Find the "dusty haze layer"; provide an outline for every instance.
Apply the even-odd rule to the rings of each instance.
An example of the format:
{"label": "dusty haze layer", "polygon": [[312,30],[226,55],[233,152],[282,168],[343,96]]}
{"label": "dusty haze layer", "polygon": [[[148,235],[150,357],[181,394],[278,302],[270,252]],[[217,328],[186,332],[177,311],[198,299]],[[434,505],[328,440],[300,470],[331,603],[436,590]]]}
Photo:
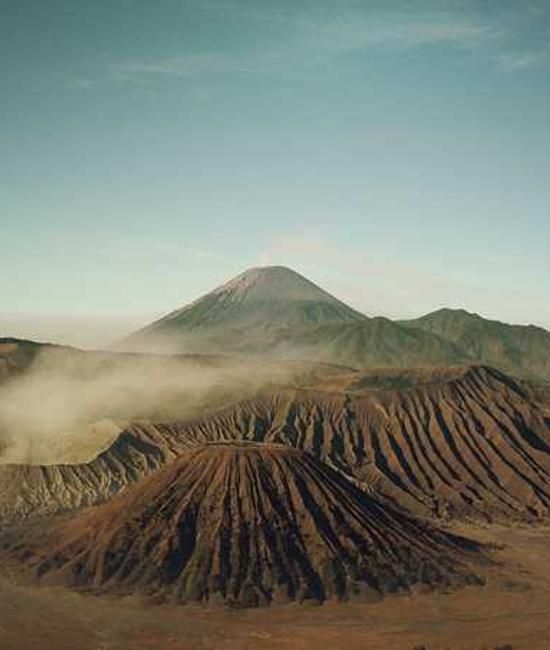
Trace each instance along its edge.
{"label": "dusty haze layer", "polygon": [[[14,340],[5,340],[0,349],[0,463],[13,462],[49,463],[54,462],[85,462],[92,459],[110,444],[128,421],[141,420],[179,420],[189,418],[257,392],[270,383],[306,382],[324,367],[310,364],[268,363],[215,356],[164,356],[85,352],[76,349],[36,344]],[[330,374],[340,370],[327,368],[322,372]]]}

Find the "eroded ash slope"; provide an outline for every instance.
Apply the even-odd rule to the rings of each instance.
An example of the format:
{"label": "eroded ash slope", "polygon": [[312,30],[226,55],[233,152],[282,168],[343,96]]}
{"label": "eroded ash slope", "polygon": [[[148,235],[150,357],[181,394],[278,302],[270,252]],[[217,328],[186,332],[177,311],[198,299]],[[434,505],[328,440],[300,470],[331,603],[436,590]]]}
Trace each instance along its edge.
{"label": "eroded ash slope", "polygon": [[129,484],[172,460],[190,446],[223,440],[249,440],[279,443],[306,450],[360,482],[363,487],[414,513],[439,517],[537,521],[548,516],[550,504],[550,407],[539,392],[490,368],[473,367],[435,373],[430,384],[427,370],[413,386],[410,378],[375,375],[376,383],[385,386],[406,381],[411,388],[372,390],[374,378],[362,377],[328,390],[275,387],[262,391],[260,395],[190,421],[158,423],[134,423],[121,432],[113,444],[90,462],[77,465],[0,465],[0,517],[9,518],[54,512],[102,502]]}
{"label": "eroded ash slope", "polygon": [[7,543],[12,553],[30,565],[40,582],[118,594],[138,592],[177,602],[204,601],[254,607],[280,600],[377,599],[384,593],[407,592],[412,586],[445,587],[479,583],[470,565],[482,552],[474,542],[441,531],[389,508],[353,485],[347,478],[307,453],[284,445],[241,443],[200,445],[181,453],[179,458],[103,505],[76,513],[70,520],[59,522],[54,518],[46,532],[41,528],[35,539]]}

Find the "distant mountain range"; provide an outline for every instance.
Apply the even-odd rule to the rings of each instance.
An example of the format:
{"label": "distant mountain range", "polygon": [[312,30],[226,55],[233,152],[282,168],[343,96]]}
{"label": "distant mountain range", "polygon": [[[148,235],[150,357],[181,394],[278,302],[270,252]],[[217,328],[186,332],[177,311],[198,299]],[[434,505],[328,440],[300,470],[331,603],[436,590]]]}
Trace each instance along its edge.
{"label": "distant mountain range", "polygon": [[414,320],[394,321],[380,317],[371,318],[355,310],[291,269],[279,266],[250,269],[190,304],[173,312],[133,334],[120,344],[122,348],[134,351],[219,353],[305,359],[342,364],[360,368],[426,366],[431,367],[470,363],[487,364],[518,376],[538,380],[550,380],[550,332],[538,327],[513,325],[485,319],[463,310],[443,309]]}
{"label": "distant mountain range", "polygon": [[526,377],[536,377],[550,379],[550,332],[540,327],[513,325],[493,320],[489,320],[463,310],[442,309],[417,319],[400,323],[407,327],[435,335],[457,346],[468,358],[488,364],[514,374]]}

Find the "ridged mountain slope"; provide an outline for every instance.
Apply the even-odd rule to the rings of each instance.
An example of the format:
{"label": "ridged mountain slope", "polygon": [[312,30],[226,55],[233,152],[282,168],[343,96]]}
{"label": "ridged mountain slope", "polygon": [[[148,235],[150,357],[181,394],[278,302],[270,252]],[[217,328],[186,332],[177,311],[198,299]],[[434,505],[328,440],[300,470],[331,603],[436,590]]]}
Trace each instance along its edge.
{"label": "ridged mountain slope", "polygon": [[217,438],[262,440],[283,443],[310,451],[366,484],[389,500],[415,512],[438,517],[533,521],[550,516],[550,403],[541,403],[529,388],[490,368],[472,367],[442,381],[409,390],[369,391],[353,395],[299,390],[278,391],[228,409],[199,422],[175,425],[178,438],[200,442]]}
{"label": "ridged mountain slope", "polygon": [[464,362],[468,357],[456,345],[428,332],[408,328],[384,318],[369,318],[351,308],[292,270],[284,267],[263,267],[249,270],[187,306],[173,312],[132,335],[120,344],[125,349],[170,352],[192,352],[249,355],[287,359],[305,359],[347,364],[357,367],[374,367],[384,365],[392,367],[409,367],[417,365],[437,366]]}
{"label": "ridged mountain slope", "polygon": [[[299,328],[316,325],[353,322],[366,320],[366,316],[356,311],[291,269],[279,266],[250,269],[190,304],[171,313],[132,335],[123,343],[124,347],[135,349],[195,349],[208,344],[216,346],[212,338],[222,334],[226,337],[225,343],[231,348],[237,347],[240,333],[246,333],[255,340],[266,331],[290,328]],[[217,342],[223,349],[223,340]]]}
{"label": "ridged mountain slope", "polygon": [[308,359],[348,365],[358,368],[412,368],[422,366],[437,367],[443,365],[454,365],[467,362],[468,356],[456,345],[436,335],[417,329],[404,327],[386,318],[376,317],[363,321],[334,325],[326,325],[291,331],[282,331],[278,337],[273,339],[268,349],[273,356],[286,357],[297,356]]}
{"label": "ridged mountain slope", "polygon": [[175,462],[143,480],[107,504],[82,512],[66,523],[56,524],[33,544],[16,543],[17,552],[31,564],[42,581],[108,593],[142,593],[178,602],[205,601],[241,606],[256,606],[280,600],[372,599],[389,592],[406,591],[417,582],[431,587],[467,584],[478,582],[465,562],[474,558],[475,544],[420,523],[379,504],[338,473],[306,453],[285,446],[222,443],[195,448],[183,453]]}
{"label": "ridged mountain slope", "polygon": [[461,351],[465,358],[496,367],[518,376],[550,380],[550,332],[540,327],[513,325],[493,320],[489,320],[463,310],[442,309],[417,319],[401,322],[414,330],[423,330],[453,344]]}
{"label": "ridged mountain slope", "polygon": [[[417,379],[411,371],[404,379],[397,373],[356,374],[350,383],[328,390],[275,387],[263,390],[261,394],[194,420],[162,423],[134,423],[121,433],[111,446],[88,464],[48,466],[0,465],[0,515],[7,519],[53,512],[104,501],[119,490],[175,458],[188,447],[221,440],[249,440],[279,443],[306,450],[353,478],[389,502],[419,514],[441,518],[532,521],[546,519],[550,513],[550,404],[543,394],[492,369],[483,366],[440,371],[422,371]],[[376,390],[372,386],[397,384],[398,389]]]}

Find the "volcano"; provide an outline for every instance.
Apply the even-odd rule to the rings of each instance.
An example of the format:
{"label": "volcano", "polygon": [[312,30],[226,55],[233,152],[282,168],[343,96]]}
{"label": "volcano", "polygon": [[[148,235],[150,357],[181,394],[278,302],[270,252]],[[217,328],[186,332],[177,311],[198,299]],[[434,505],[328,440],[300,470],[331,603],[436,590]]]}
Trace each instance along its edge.
{"label": "volcano", "polygon": [[249,356],[274,357],[280,359],[306,359],[361,367],[435,365],[464,362],[468,358],[455,345],[429,332],[415,330],[383,318],[370,318],[350,307],[296,272],[282,265],[250,269],[190,304],[174,311],[130,336],[118,346],[123,350],[157,352],[218,353]]}
{"label": "volcano", "polygon": [[327,599],[379,599],[383,593],[406,592],[416,583],[431,587],[461,585],[478,581],[468,566],[480,550],[473,542],[451,535],[387,508],[354,485],[342,474],[304,452],[281,444],[215,443],[189,449],[168,466],[147,477],[106,504],[77,513],[69,522],[55,524],[45,537],[42,531],[36,543],[24,548],[19,541],[17,552],[32,564],[40,581],[110,593],[144,593],[161,600],[180,602],[199,601],[239,606],[254,606],[289,600],[322,602]]}
{"label": "volcano", "polygon": [[270,266],[250,269],[188,305],[174,311],[126,338],[116,346],[126,351],[218,354],[318,361],[360,368],[395,368],[436,367],[471,364],[489,365],[516,376],[537,381],[550,379],[550,332],[538,327],[514,325],[488,320],[461,310],[444,309],[414,320],[395,321],[381,317],[369,317],[357,311],[291,269],[281,266]]}
{"label": "volcano", "polygon": [[252,343],[250,336],[255,340],[266,332],[340,323],[348,323],[367,320],[366,316],[356,311],[327,292],[291,269],[281,266],[252,268],[190,304],[171,313],[132,335],[124,342],[124,346],[133,349],[193,349],[209,344],[214,346],[214,338],[221,335],[225,336],[225,345],[237,346],[240,338],[246,333],[248,347]]}

